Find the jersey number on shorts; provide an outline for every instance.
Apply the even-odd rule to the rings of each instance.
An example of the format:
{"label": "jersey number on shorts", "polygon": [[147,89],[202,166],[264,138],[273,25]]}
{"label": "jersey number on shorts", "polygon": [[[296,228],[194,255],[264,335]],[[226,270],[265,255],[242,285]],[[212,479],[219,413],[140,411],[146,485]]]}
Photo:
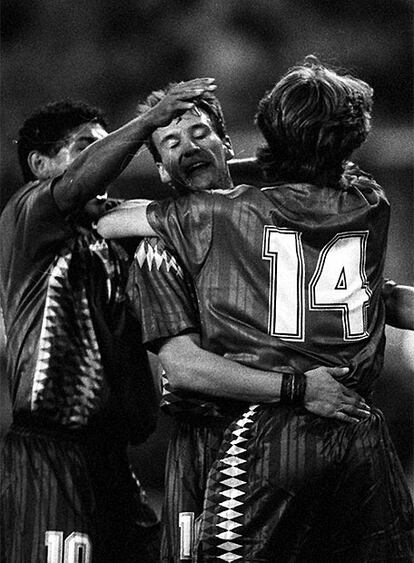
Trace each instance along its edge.
{"label": "jersey number on shorts", "polygon": [[192,560],[194,545],[194,512],[180,512],[179,515],[180,541],[180,560]]}
{"label": "jersey number on shorts", "polygon": [[[309,310],[340,310],[343,332],[343,340],[350,341],[363,339],[368,336],[366,310],[371,294],[367,281],[365,267],[368,231],[356,231],[336,234],[320,251],[315,270],[308,285]],[[288,340],[304,341],[305,319],[305,268],[304,251],[300,232],[268,225],[264,227],[262,258],[270,262],[269,324],[268,328],[269,334]]]}
{"label": "jersey number on shorts", "polygon": [[91,563],[92,559],[92,547],[91,542],[87,534],[76,532],[72,532],[63,542],[63,532],[59,531],[45,531],[45,544],[48,548],[47,563]]}

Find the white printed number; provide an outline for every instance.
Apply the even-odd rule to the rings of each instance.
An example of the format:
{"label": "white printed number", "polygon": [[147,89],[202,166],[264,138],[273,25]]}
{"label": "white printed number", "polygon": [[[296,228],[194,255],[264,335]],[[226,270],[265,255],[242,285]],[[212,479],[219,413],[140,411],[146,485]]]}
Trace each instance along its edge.
{"label": "white printed number", "polygon": [[45,531],[45,544],[48,548],[47,563],[91,563],[92,559],[92,547],[91,542],[87,534],[76,532],[72,532],[63,542],[63,532],[59,531]]}
{"label": "white printed number", "polygon": [[194,535],[194,512],[180,512],[179,515],[180,541],[180,560],[192,560],[193,549]]}
{"label": "white printed number", "polygon": [[[319,255],[315,271],[309,283],[308,290],[310,310],[340,310],[344,341],[359,340],[368,337],[366,311],[372,293],[368,287],[365,269],[366,251],[368,231],[356,231],[338,234],[325,245]],[[305,266],[301,233],[286,229],[279,229],[273,226],[265,226],[264,232],[262,257],[270,262],[269,323],[269,334],[288,340],[304,341],[305,313]]]}

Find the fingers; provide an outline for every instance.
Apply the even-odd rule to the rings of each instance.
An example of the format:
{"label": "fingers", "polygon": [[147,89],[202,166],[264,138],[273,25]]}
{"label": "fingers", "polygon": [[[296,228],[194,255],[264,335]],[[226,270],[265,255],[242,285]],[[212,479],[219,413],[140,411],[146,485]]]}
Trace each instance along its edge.
{"label": "fingers", "polygon": [[341,411],[339,411],[335,413],[336,414],[332,417],[343,422],[354,423],[358,423],[359,421],[359,419],[348,415]]}
{"label": "fingers", "polygon": [[363,411],[371,412],[371,408],[365,401],[365,399],[355,392],[347,388],[343,388],[343,397],[344,405],[350,405],[355,407]]}
{"label": "fingers", "polygon": [[345,404],[340,407],[339,411],[358,418],[358,419],[363,418],[367,418],[371,415],[371,410],[369,406],[362,403],[357,405]]}
{"label": "fingers", "polygon": [[341,375],[345,375],[350,371],[349,367],[328,367],[327,370],[330,374],[334,376],[337,375],[337,376]]}
{"label": "fingers", "polygon": [[[177,101],[173,109],[177,114],[178,115],[188,110],[192,110],[195,106],[196,105],[192,102],[185,102],[180,99],[181,100]],[[189,96],[190,99],[195,97],[193,96]]]}
{"label": "fingers", "polygon": [[217,86],[214,82],[214,78],[198,78],[188,81],[179,83],[175,87],[171,89],[170,94],[180,99],[185,99],[192,98],[200,96],[207,91],[211,92],[215,90]]}
{"label": "fingers", "polygon": [[359,411],[368,413],[369,416],[371,409],[371,407],[365,402],[364,398],[363,398],[356,393],[347,389],[346,388],[342,395],[341,404],[342,402],[341,411],[345,408],[357,409]]}
{"label": "fingers", "polygon": [[[338,382],[340,386],[341,393],[342,393],[345,404],[351,404],[361,408],[364,410],[370,410],[370,407],[366,404],[365,399],[361,396],[355,391]],[[329,368],[331,375],[346,374],[349,370],[349,368]]]}
{"label": "fingers", "polygon": [[168,95],[156,105],[153,109],[158,115],[154,123],[156,127],[167,125],[172,119],[178,117],[187,111],[192,111],[196,107],[197,99],[207,92],[212,92],[218,87],[210,81],[213,79],[196,79],[190,83],[186,82],[179,85],[172,89]]}
{"label": "fingers", "polygon": [[202,96],[206,92],[212,92],[218,87],[215,85],[209,85],[204,88],[193,88],[181,90],[173,93],[174,97],[181,101],[196,98]]}
{"label": "fingers", "polygon": [[340,408],[333,413],[332,417],[338,420],[345,421],[343,422],[357,423],[364,419],[368,419],[371,413],[368,405],[363,404],[363,408],[360,406],[356,406],[349,404],[343,404]]}
{"label": "fingers", "polygon": [[197,78],[186,81],[179,82],[175,87],[176,88],[180,88],[182,87],[187,88],[198,87],[206,85],[213,84],[215,81],[215,79],[210,77],[203,77],[201,78]]}

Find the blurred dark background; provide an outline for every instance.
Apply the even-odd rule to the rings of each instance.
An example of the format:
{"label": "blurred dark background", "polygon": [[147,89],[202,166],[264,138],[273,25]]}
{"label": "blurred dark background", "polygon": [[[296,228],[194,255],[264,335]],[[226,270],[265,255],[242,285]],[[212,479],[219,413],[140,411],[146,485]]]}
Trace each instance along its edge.
{"label": "blurred dark background", "polygon": [[[374,121],[371,136],[356,158],[363,168],[373,173],[386,190],[392,205],[392,215],[386,274],[401,283],[414,285],[413,256],[414,229],[413,140],[413,4],[411,0],[246,0],[124,0],[118,3],[113,0],[1,0],[1,141],[0,208],[21,183],[14,142],[23,121],[41,104],[66,97],[85,100],[106,110],[112,128],[118,127],[133,115],[136,103],[152,90],[169,82],[200,76],[215,77],[237,157],[252,156],[260,140],[252,122],[258,100],[287,69],[311,52],[335,67],[344,68],[370,83],[375,91]],[[386,366],[377,390],[377,404],[384,410],[405,469],[412,481],[413,471],[414,332],[387,328],[388,341]],[[145,445],[130,452],[143,480],[151,488],[162,490],[162,474],[166,443],[171,421],[161,417],[159,429]],[[112,188],[112,193],[134,197],[139,186],[147,197],[161,197],[162,191],[155,177],[147,150],[142,150]]]}

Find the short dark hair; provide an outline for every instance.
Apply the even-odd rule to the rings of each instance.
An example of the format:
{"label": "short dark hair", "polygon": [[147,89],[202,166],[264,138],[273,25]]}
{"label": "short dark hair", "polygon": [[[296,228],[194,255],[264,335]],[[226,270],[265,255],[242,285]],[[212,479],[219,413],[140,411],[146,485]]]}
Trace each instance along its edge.
{"label": "short dark hair", "polygon": [[20,130],[17,142],[19,162],[25,182],[36,179],[28,164],[27,159],[31,151],[36,150],[45,155],[52,156],[56,155],[66,142],[66,138],[71,131],[82,124],[93,121],[107,128],[107,121],[102,111],[98,108],[81,101],[63,100],[49,103],[36,110],[24,123]]}
{"label": "short dark hair", "polygon": [[[223,113],[219,99],[212,93],[207,91],[194,100],[195,106],[206,113],[209,117],[216,132],[223,141],[228,137]],[[160,101],[169,94],[172,89],[179,84],[175,82],[171,82],[164,88],[153,92],[141,103],[137,106],[137,116],[141,115],[156,105]],[[161,162],[161,156],[156,148],[151,135],[147,141],[148,147],[156,163]]]}
{"label": "short dark hair", "polygon": [[303,63],[290,69],[260,101],[255,119],[256,124],[267,141],[267,146],[261,147],[257,153],[258,161],[267,176],[280,181],[287,181],[334,184],[339,181],[346,163],[353,151],[365,141],[370,129],[373,90],[368,84],[348,74],[341,74],[321,64],[316,57],[311,55],[306,57]]}

